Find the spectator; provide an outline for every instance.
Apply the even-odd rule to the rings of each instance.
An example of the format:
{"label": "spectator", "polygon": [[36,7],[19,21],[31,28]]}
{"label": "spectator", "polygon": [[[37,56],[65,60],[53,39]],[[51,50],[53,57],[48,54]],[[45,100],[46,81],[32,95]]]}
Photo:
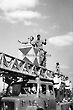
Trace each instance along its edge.
{"label": "spectator", "polygon": [[54,79],[53,77],[54,84],[55,96],[56,98],[58,93],[59,87],[59,79],[57,74],[56,73]]}
{"label": "spectator", "polygon": [[70,95],[70,82],[68,77],[66,77],[65,80],[65,96],[67,100]]}
{"label": "spectator", "polygon": [[36,87],[33,83],[33,86],[31,90],[31,91],[34,95],[36,92]]}

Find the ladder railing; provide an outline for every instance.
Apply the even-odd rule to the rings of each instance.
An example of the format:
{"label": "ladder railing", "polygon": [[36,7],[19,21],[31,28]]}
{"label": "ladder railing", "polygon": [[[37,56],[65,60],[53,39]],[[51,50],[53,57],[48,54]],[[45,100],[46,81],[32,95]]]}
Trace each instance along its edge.
{"label": "ladder railing", "polygon": [[[4,53],[0,53],[0,70],[2,69],[6,70],[5,69],[17,72],[20,73],[18,72],[26,74],[31,75],[42,77],[47,78],[51,78],[51,77],[53,73],[53,72],[49,70],[44,67],[40,66],[38,67],[32,64],[28,63],[23,60],[21,60],[19,59]],[[1,71],[0,72],[0,74],[2,74]]]}
{"label": "ladder railing", "polygon": [[[19,59],[12,56],[8,55],[4,53],[0,53],[0,68],[9,69],[10,70],[14,70],[15,69],[17,71],[21,71],[21,67],[25,64],[25,61]],[[23,68],[22,69],[23,71]]]}

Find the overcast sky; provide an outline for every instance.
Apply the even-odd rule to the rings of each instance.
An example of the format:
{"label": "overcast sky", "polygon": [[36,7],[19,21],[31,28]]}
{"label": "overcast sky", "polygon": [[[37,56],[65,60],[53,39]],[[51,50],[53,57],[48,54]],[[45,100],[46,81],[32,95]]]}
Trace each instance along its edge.
{"label": "overcast sky", "polygon": [[44,47],[51,56],[52,57],[48,57],[47,55],[47,65],[48,69],[55,70],[55,63],[58,62],[60,63],[61,70],[63,74],[68,75],[72,82],[73,74],[73,0],[0,0],[0,51],[17,57],[18,51],[18,42],[17,44],[18,39],[26,42],[28,37],[33,36],[36,38],[36,34],[40,34],[43,40],[46,38],[47,40],[47,45]]}

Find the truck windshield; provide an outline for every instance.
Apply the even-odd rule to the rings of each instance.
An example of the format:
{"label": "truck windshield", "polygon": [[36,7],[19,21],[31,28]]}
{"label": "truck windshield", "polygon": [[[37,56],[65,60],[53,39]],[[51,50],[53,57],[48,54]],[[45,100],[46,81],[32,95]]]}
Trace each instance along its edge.
{"label": "truck windshield", "polygon": [[14,110],[14,102],[6,101],[7,102],[3,102],[1,106],[1,110]]}
{"label": "truck windshield", "polygon": [[37,83],[28,83],[24,84],[21,88],[21,94],[36,94],[37,92]]}

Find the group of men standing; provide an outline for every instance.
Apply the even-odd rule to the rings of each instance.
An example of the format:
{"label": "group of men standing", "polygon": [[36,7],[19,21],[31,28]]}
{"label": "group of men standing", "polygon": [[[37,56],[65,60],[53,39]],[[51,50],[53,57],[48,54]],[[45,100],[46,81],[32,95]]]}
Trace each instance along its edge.
{"label": "group of men standing", "polygon": [[68,77],[65,76],[61,74],[55,73],[54,78],[53,77],[54,84],[55,96],[57,100],[57,102],[68,101],[68,100],[72,100],[72,94],[73,96],[72,91],[72,84]]}

